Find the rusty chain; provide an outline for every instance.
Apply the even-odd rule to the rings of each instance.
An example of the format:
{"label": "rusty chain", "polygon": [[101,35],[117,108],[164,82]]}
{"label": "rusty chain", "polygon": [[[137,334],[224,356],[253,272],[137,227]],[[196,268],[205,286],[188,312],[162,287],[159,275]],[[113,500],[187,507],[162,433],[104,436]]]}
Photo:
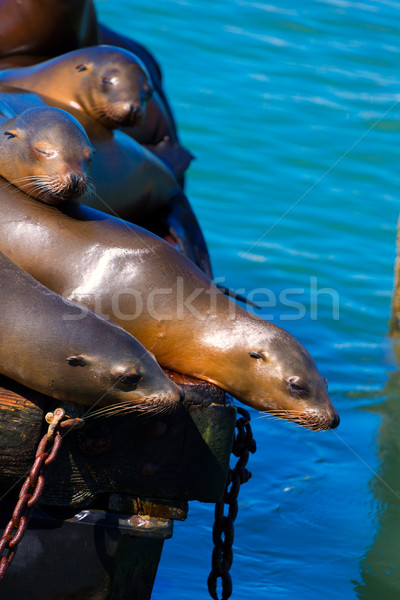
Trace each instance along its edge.
{"label": "rusty chain", "polygon": [[[249,452],[254,453],[256,449],[256,444],[252,434],[250,423],[250,416],[247,410],[238,406],[237,411],[240,416],[236,422],[237,433],[234,438],[232,452],[239,459],[233,469],[229,469],[227,481],[223,499],[215,504],[215,520],[213,528],[213,539],[214,547],[212,555],[212,568],[207,582],[210,595],[214,600],[218,600],[217,587],[217,581],[221,577],[222,589],[221,600],[226,600],[232,595],[232,580],[229,572],[233,559],[234,522],[238,513],[238,503],[237,499],[241,484],[250,480],[251,474],[246,467],[249,457]],[[224,514],[225,504],[228,508],[228,515]]]}
{"label": "rusty chain", "polygon": [[[48,430],[41,440],[36,451],[35,460],[29,474],[21,488],[16,506],[0,540],[0,581],[2,580],[16,553],[17,547],[21,540],[28,525],[33,508],[39,500],[44,488],[46,468],[54,462],[60,449],[62,438],[58,428],[64,429],[83,424],[82,419],[70,419],[66,417],[64,409],[58,408],[52,413],[46,414],[46,421],[49,425]],[[63,421],[64,417],[68,420]]]}

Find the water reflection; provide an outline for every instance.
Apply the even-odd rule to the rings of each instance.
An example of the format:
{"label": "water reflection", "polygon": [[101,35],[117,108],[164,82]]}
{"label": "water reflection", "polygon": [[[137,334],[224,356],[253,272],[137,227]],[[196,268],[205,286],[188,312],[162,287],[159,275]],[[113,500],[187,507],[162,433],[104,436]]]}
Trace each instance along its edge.
{"label": "water reflection", "polygon": [[363,600],[394,600],[400,597],[400,339],[394,342],[394,351],[399,369],[391,375],[383,391],[387,399],[384,403],[371,408],[382,416],[382,420],[377,441],[377,455],[381,465],[378,474],[371,480],[371,489],[378,503],[377,520],[377,533],[373,543],[360,563],[362,583],[356,586],[357,596]]}

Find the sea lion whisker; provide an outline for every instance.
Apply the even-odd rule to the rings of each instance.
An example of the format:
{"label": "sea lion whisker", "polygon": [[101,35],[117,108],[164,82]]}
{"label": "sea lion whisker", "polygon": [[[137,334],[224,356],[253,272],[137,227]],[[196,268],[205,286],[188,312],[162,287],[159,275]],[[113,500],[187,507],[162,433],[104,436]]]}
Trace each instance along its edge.
{"label": "sea lion whisker", "polygon": [[102,416],[110,416],[114,414],[118,414],[124,412],[129,412],[140,411],[148,413],[157,413],[161,410],[171,411],[174,407],[168,404],[152,404],[144,402],[121,402],[123,403],[109,405],[105,407],[98,409],[95,411],[89,411],[86,418],[96,418]]}
{"label": "sea lion whisker", "polygon": [[22,189],[26,189],[28,194],[31,195],[34,193],[38,195],[41,198],[47,198],[52,196],[53,195],[52,190],[48,188],[45,184],[43,184],[40,182],[35,182],[37,183],[31,182],[33,183],[24,184],[23,186],[19,186],[21,190]]}
{"label": "sea lion whisker", "polygon": [[112,408],[117,408],[126,403],[119,403],[121,404],[108,405],[104,407],[94,410],[89,409],[86,414],[84,418],[94,417],[95,415],[109,411]]}
{"label": "sea lion whisker", "polygon": [[21,188],[21,189],[26,187],[34,185],[45,186],[47,182],[45,182],[38,178],[34,178],[29,181],[27,181],[21,185],[18,186]]}
{"label": "sea lion whisker", "polygon": [[15,184],[11,182],[8,182],[6,183],[0,187],[1,192],[2,191],[9,187],[13,186],[14,184],[14,187],[18,187],[19,186],[15,186]]}
{"label": "sea lion whisker", "polygon": [[0,187],[1,190],[3,190],[10,186],[13,186],[22,187],[18,185],[20,182],[25,181],[29,179],[31,180],[35,180],[36,176],[29,176],[31,177],[26,177],[19,179],[15,179],[6,183]]}
{"label": "sea lion whisker", "polygon": [[36,175],[29,175],[31,176],[26,176],[19,178],[11,180],[10,181],[11,184],[13,184],[29,180],[33,180],[37,179],[38,176]]}
{"label": "sea lion whisker", "polygon": [[90,201],[95,195],[95,186],[93,182],[89,180],[87,182],[86,189],[84,193],[81,198],[83,200],[88,200]]}
{"label": "sea lion whisker", "polygon": [[108,408],[108,410],[100,410],[95,413],[89,414],[88,417],[99,418],[106,418],[114,416],[118,416],[129,413],[136,412],[139,414],[144,414],[143,409],[142,411],[143,406],[132,403],[127,404],[129,405],[123,406],[118,405],[116,406],[114,405]]}

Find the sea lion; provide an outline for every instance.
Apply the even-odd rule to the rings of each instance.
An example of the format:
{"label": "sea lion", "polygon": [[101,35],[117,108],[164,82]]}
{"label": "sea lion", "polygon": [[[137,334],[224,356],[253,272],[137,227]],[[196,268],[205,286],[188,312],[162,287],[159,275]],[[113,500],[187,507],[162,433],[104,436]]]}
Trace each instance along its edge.
{"label": "sea lion", "polygon": [[200,226],[187,198],[170,170],[155,156],[123,132],[107,128],[86,112],[73,106],[59,103],[49,97],[28,91],[10,87],[1,87],[0,92],[0,111],[6,119],[31,107],[42,107],[57,104],[58,108],[65,109],[81,123],[96,151],[93,157],[90,173],[90,177],[94,184],[96,191],[88,201],[93,207],[141,224],[162,236],[171,234],[183,252],[211,277],[212,271],[207,248]]}
{"label": "sea lion", "polygon": [[193,157],[190,152],[178,144],[176,136],[171,135],[171,128],[164,124],[166,117],[158,96],[152,98],[154,90],[146,67],[134,54],[121,48],[106,45],[102,45],[73,51],[37,64],[16,68],[5,68],[4,60],[1,62],[0,83],[36,92],[44,95],[63,108],[69,106],[84,112],[110,129],[121,128],[129,135],[144,145],[168,165],[176,177],[180,178],[189,165]]}
{"label": "sea lion", "polygon": [[135,125],[142,120],[145,107],[154,92],[147,70],[141,61],[130,52],[116,47],[103,45],[72,51],[33,66],[0,71],[0,83],[36,92],[51,98],[60,103],[85,112],[108,128],[112,129],[125,125]]}
{"label": "sea lion", "polygon": [[295,422],[311,429],[327,429],[338,426],[339,418],[329,399],[325,383],[310,355],[295,338],[282,329],[251,314],[235,304],[220,292],[204,274],[170,245],[145,230],[76,203],[64,204],[62,210],[40,203],[19,192],[11,196],[6,188],[0,195],[0,249],[39,281],[62,296],[108,316],[132,334],[152,352],[161,366],[214,383],[241,401],[257,409]]}
{"label": "sea lion", "polygon": [[5,65],[33,64],[78,48],[102,43],[115,45],[133,52],[147,67],[156,90],[154,98],[146,111],[146,119],[139,129],[130,133],[142,143],[149,145],[159,144],[167,135],[173,145],[179,146],[174,118],[163,88],[161,70],[153,55],[142,45],[98,23],[95,9],[92,0],[25,0],[23,4],[10,0],[0,0],[0,58],[6,58]]}
{"label": "sea lion", "polygon": [[180,390],[163,372],[155,360],[138,341],[113,322],[83,307],[65,300],[38,282],[7,257],[0,252],[1,302],[0,339],[0,373],[9,377],[37,391],[62,401],[98,407],[113,404],[116,413],[136,408],[150,412],[175,406],[181,397]]}
{"label": "sea lion", "polygon": [[44,55],[49,56],[70,51],[76,48],[100,42],[100,35],[93,0],[31,0],[20,2],[13,0],[0,0],[0,56],[6,56],[24,54]]}
{"label": "sea lion", "polygon": [[24,0],[23,4],[14,0],[0,0],[0,57],[31,57],[28,64],[33,64],[31,60],[39,61],[83,47],[102,43],[114,45],[129,50],[139,57],[146,66],[151,76],[153,84],[161,98],[169,117],[173,129],[170,134],[173,138],[176,134],[176,129],[171,109],[162,86],[162,75],[160,67],[153,55],[141,44],[127,37],[120,34],[98,22],[93,0]]}
{"label": "sea lion", "polygon": [[82,126],[68,113],[57,108],[44,107],[29,109],[0,125],[0,175],[29,195],[50,204],[59,204],[73,198],[80,198],[89,190],[88,172],[92,159],[92,146]]}

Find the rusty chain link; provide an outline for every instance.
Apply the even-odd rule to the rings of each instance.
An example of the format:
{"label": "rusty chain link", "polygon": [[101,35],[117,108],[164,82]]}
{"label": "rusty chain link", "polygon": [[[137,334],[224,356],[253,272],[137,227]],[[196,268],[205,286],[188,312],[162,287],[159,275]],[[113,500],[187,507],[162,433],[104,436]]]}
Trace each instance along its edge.
{"label": "rusty chain link", "polygon": [[[233,442],[232,454],[239,458],[233,469],[229,469],[223,500],[215,504],[215,520],[213,528],[213,539],[214,547],[212,555],[212,568],[207,582],[210,595],[214,600],[218,600],[217,587],[217,581],[221,577],[222,587],[221,600],[226,600],[232,595],[232,581],[229,571],[233,561],[234,522],[238,513],[238,503],[237,499],[241,484],[250,480],[251,474],[246,467],[249,457],[249,452],[254,453],[256,449],[256,444],[252,434],[250,423],[250,416],[247,410],[238,406],[237,411],[241,416],[236,421],[237,432]],[[225,505],[228,506],[228,515],[224,514]]]}
{"label": "rusty chain link", "polygon": [[17,547],[21,540],[28,525],[31,514],[43,491],[45,480],[45,470],[56,458],[61,445],[62,438],[58,428],[67,428],[84,423],[81,419],[68,419],[62,422],[65,417],[65,411],[59,407],[52,413],[46,414],[46,421],[49,425],[48,430],[41,440],[36,451],[35,460],[29,474],[21,488],[16,506],[0,540],[0,583],[3,578],[16,553]]}

